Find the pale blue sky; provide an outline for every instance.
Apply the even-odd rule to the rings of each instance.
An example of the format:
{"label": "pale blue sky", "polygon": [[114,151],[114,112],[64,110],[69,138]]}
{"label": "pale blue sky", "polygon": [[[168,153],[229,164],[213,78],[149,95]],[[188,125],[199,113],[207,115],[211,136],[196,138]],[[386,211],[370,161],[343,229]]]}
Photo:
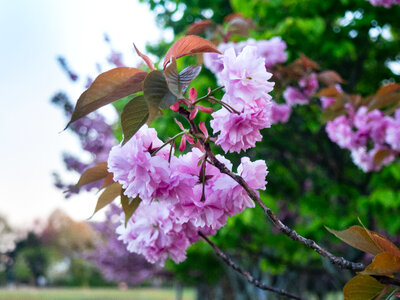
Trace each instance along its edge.
{"label": "pale blue sky", "polygon": [[132,52],[132,41],[143,51],[146,42],[155,42],[159,40],[162,33],[156,26],[154,17],[145,4],[139,4],[137,0],[6,0],[0,0],[0,184],[0,214],[6,215],[12,224],[28,226],[37,217],[46,217],[55,207],[61,207],[76,219],[89,218],[95,204],[96,196],[92,194],[86,194],[65,201],[60,191],[54,188],[51,174],[53,170],[64,171],[60,153],[66,149],[79,154],[79,147],[76,139],[67,132],[59,133],[66,124],[63,114],[48,101],[57,90],[66,90],[72,99],[76,99],[83,90],[83,84],[71,84],[59,67],[56,61],[57,54],[66,56],[71,67],[81,75],[96,75],[95,62],[104,62],[109,50],[103,39],[103,33],[108,33],[115,48],[125,53],[126,62],[135,65],[139,60]]}

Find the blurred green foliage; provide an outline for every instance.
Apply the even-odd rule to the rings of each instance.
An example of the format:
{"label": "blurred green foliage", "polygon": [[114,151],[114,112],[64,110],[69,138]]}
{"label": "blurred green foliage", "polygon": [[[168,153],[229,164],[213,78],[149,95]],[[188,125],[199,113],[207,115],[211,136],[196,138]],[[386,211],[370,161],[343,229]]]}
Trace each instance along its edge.
{"label": "blurred green foliage", "polygon": [[[397,216],[400,211],[400,165],[397,161],[379,172],[365,174],[352,163],[349,152],[341,149],[328,139],[321,118],[321,112],[318,101],[314,100],[309,106],[296,107],[288,123],[275,125],[263,131],[263,141],[245,154],[252,159],[265,159],[269,168],[267,191],[262,192],[262,199],[279,215],[282,220],[301,234],[314,239],[335,253],[352,260],[362,260],[362,254],[343,245],[325,230],[324,225],[338,230],[357,223],[358,216],[370,229],[387,233],[395,242],[400,232],[400,220]],[[302,53],[320,64],[321,68],[336,70],[346,81],[342,88],[349,93],[359,93],[365,96],[375,92],[383,82],[400,82],[399,74],[395,75],[388,66],[389,61],[399,61],[400,51],[400,6],[394,6],[390,9],[375,7],[365,0],[246,0],[222,0],[184,1],[145,0],[157,15],[157,19],[164,28],[172,28],[176,39],[184,34],[187,27],[195,21],[209,17],[219,24],[228,13],[238,12],[254,20],[258,28],[251,32],[250,38],[266,39],[279,35],[288,45],[289,61],[293,61]],[[322,296],[328,290],[341,289],[345,281],[350,278],[349,272],[339,271],[310,250],[277,233],[259,208],[247,210],[240,215],[230,219],[227,226],[220,230],[214,241],[249,269],[255,266],[263,271],[258,278],[270,280],[272,274],[276,274],[274,282],[282,287],[289,286],[292,291],[306,289]],[[215,279],[215,256],[207,245],[197,244],[190,248],[187,261],[177,266],[169,265],[181,275],[181,279],[193,282],[193,277]],[[167,111],[165,116],[153,123],[162,137],[173,136],[178,129],[173,122],[174,113]],[[204,70],[193,84],[202,96],[207,88],[216,86],[215,79],[208,70]],[[170,44],[162,42],[158,45],[149,45],[147,49],[161,59]],[[241,155],[229,154],[228,158],[237,166]],[[201,272],[193,272],[192,268],[198,268],[198,261],[203,267]],[[285,277],[287,282],[279,281],[278,273]],[[188,63],[187,58],[179,60],[180,65]],[[221,279],[226,270],[219,269]]]}

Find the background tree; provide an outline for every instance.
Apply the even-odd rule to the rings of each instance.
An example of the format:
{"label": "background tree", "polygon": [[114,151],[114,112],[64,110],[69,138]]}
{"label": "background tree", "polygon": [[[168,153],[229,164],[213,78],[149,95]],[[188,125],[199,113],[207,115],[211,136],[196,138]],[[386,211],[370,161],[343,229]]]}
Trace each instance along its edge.
{"label": "background tree", "polygon": [[[288,124],[278,124],[264,131],[264,139],[256,151],[249,150],[246,154],[255,159],[266,159],[270,172],[269,183],[262,199],[288,224],[293,225],[297,231],[318,241],[353,260],[361,259],[362,254],[346,247],[333,244],[334,240],[327,233],[323,225],[335,228],[343,228],[355,223],[358,215],[371,229],[383,228],[394,237],[398,235],[400,223],[394,221],[399,211],[399,195],[396,190],[399,185],[400,166],[396,162],[377,173],[364,173],[353,164],[348,152],[340,149],[328,139],[322,120],[319,102],[315,99],[310,106],[295,108]],[[399,21],[392,17],[400,13],[398,5],[389,9],[373,6],[367,1],[284,1],[213,1],[209,4],[205,1],[198,5],[183,1],[167,1],[163,2],[149,1],[151,8],[157,8],[159,21],[166,27],[171,27],[177,37],[185,33],[185,27],[194,21],[204,19],[205,11],[215,22],[220,23],[224,16],[220,14],[224,9],[233,11],[255,20],[257,27],[249,36],[258,39],[269,38],[279,34],[288,45],[289,60],[295,60],[301,52],[320,64],[323,69],[335,69],[347,82],[342,86],[345,91],[367,95],[374,92],[384,82],[399,81],[399,76],[390,69],[390,61],[395,61],[400,52]],[[286,237],[274,234],[264,222],[264,216],[260,210],[249,210],[231,220],[227,226],[221,230],[215,240],[234,257],[249,263],[246,267],[264,270],[259,277],[281,287],[297,285],[297,289],[313,291],[322,297],[327,291],[340,289],[350,275],[337,270],[327,264],[321,269],[320,259],[306,249],[288,241]],[[159,47],[149,45],[148,50],[156,54],[165,53],[166,45],[162,43]],[[198,85],[211,86],[212,77],[204,75]],[[169,127],[159,121],[156,128],[166,131],[165,136],[170,136]],[[231,154],[228,158],[237,162],[239,157]],[[184,263],[189,269],[193,262],[189,259]],[[275,100],[281,101],[281,94],[275,94]],[[254,300],[254,293],[246,296]],[[246,240],[246,247],[239,247]],[[252,290],[244,288],[238,291]]]}
{"label": "background tree", "polygon": [[[360,260],[363,254],[342,246],[334,246],[332,238],[323,227],[342,228],[355,223],[357,215],[361,217],[370,229],[385,228],[389,234],[397,235],[400,223],[396,221],[399,194],[394,189],[399,186],[400,166],[395,163],[374,174],[365,174],[352,163],[348,152],[340,149],[328,139],[322,120],[319,102],[315,98],[310,106],[296,107],[288,124],[278,124],[263,132],[264,136],[263,143],[255,149],[245,153],[253,159],[265,159],[273,176],[269,176],[267,190],[261,197],[270,207],[279,212],[279,217],[302,234],[318,241],[353,260]],[[205,17],[212,17],[218,24],[231,9],[255,20],[257,27],[249,36],[260,40],[280,34],[287,43],[290,60],[295,60],[301,52],[316,61],[325,69],[336,69],[346,81],[342,88],[348,92],[355,92],[366,95],[375,91],[383,81],[398,81],[399,77],[388,68],[389,64],[399,54],[399,23],[391,17],[399,13],[399,6],[388,9],[372,6],[366,0],[353,1],[269,1],[265,2],[219,1],[195,3],[182,1],[149,1],[151,8],[157,8],[160,22],[165,26],[173,28],[176,36],[182,35],[188,24]],[[214,240],[234,257],[245,263],[246,267],[258,273],[258,277],[278,287],[290,286],[300,291],[306,290],[322,297],[328,290],[338,290],[350,276],[349,272],[338,271],[328,264],[321,268],[320,258],[305,248],[291,242],[285,236],[277,235],[271,226],[265,225],[265,217],[261,210],[254,209],[232,218],[226,227],[222,229]],[[230,282],[226,282],[224,267],[215,268],[214,256],[200,244],[192,247],[187,261],[179,265],[170,265],[183,280],[203,279],[202,284],[218,284],[219,288],[207,288],[209,298],[217,298],[223,286],[224,294],[239,298],[255,299],[265,297],[239,277],[229,273]],[[167,115],[155,123],[162,137],[173,136],[172,118]],[[215,85],[215,80],[210,73],[204,71],[195,85],[206,87]],[[168,43],[147,48],[155,54],[161,56]],[[229,159],[237,164],[239,155],[228,155]],[[279,90],[274,96],[277,101],[283,101]],[[115,104],[120,109],[124,104]],[[116,135],[121,135],[117,128]],[[233,37],[236,41],[242,38]]]}

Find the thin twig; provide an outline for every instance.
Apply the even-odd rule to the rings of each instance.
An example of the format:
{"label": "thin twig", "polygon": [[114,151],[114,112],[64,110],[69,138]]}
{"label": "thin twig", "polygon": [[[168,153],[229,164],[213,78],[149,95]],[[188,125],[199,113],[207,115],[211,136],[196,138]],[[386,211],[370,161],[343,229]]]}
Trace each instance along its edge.
{"label": "thin twig", "polygon": [[218,91],[224,88],[224,86],[219,86],[221,87],[218,87],[213,90],[212,90],[204,96],[197,99],[193,104],[193,105],[198,103],[199,102],[200,102],[207,99],[209,97]]}
{"label": "thin twig", "polygon": [[218,246],[205,236],[202,232],[198,232],[201,237],[210,245],[218,256],[226,263],[236,271],[245,277],[252,284],[261,289],[273,292],[293,299],[302,300],[300,296],[295,295],[284,290],[269,286],[263,283],[256,279],[248,272],[244,270],[234,262],[234,261],[218,248]]}
{"label": "thin twig", "polygon": [[[227,174],[229,176],[242,186],[249,196],[256,204],[260,206],[273,224],[278,230],[286,235],[294,241],[299,242],[315,251],[320,255],[329,259],[331,263],[345,269],[349,269],[355,271],[361,271],[366,267],[361,263],[357,263],[349,261],[342,257],[337,257],[316,243],[314,240],[306,238],[302,236],[282,222],[267,205],[263,202],[255,191],[249,187],[245,180],[241,176],[236,174],[231,171],[222,163],[217,159],[211,150],[210,145],[201,138],[198,139],[204,148],[210,161],[216,167],[223,173]],[[188,111],[181,107],[179,111],[190,124],[190,132],[194,135],[200,132],[192,120],[190,120]]]}
{"label": "thin twig", "polygon": [[399,279],[386,276],[374,275],[370,275],[373,277],[381,283],[384,284],[388,284],[400,287],[400,281]]}

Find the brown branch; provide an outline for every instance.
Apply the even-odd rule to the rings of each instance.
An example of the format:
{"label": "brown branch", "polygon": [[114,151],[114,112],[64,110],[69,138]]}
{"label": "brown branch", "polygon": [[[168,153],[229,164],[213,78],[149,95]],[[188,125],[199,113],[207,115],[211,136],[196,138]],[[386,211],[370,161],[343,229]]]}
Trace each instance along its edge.
{"label": "brown branch", "polygon": [[[252,200],[261,207],[270,220],[277,229],[294,241],[299,242],[315,251],[320,255],[326,258],[328,258],[331,263],[340,267],[341,268],[356,271],[361,271],[366,267],[361,263],[357,263],[349,261],[342,257],[337,257],[316,243],[314,240],[306,238],[302,236],[282,222],[266,204],[262,201],[257,193],[252,189],[248,185],[242,177],[232,172],[222,163],[214,155],[208,143],[206,143],[204,139],[200,138],[198,139],[204,148],[210,161],[216,167],[223,173],[229,176],[242,186]],[[185,109],[181,107],[179,113],[184,116],[190,125],[190,130],[193,135],[197,135],[200,133],[194,122],[189,117],[189,112]]]}
{"label": "brown branch", "polygon": [[385,276],[375,275],[370,275],[373,277],[381,283],[383,284],[387,284],[396,286],[400,287],[400,281],[399,279]]}
{"label": "brown branch", "polygon": [[198,232],[201,237],[212,247],[215,252],[222,260],[236,271],[242,275],[252,284],[260,289],[270,291],[290,298],[300,300],[304,300],[300,296],[290,293],[284,290],[269,286],[265,284],[254,278],[251,274],[240,267],[234,261],[218,248],[218,246],[205,236],[202,232]]}

